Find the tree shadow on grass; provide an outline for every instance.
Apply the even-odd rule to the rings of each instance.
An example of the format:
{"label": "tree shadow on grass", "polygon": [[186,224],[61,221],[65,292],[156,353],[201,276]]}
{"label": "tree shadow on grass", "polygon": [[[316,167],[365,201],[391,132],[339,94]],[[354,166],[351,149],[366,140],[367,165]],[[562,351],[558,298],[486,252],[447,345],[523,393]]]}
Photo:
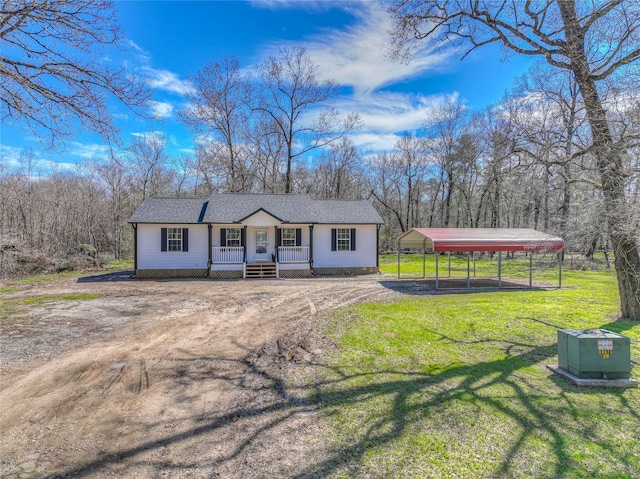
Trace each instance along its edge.
{"label": "tree shadow on grass", "polygon": [[624,334],[624,332],[638,325],[638,322],[631,321],[624,318],[619,319],[599,326],[599,328],[611,331],[620,334]]}
{"label": "tree shadow on grass", "polygon": [[[328,474],[338,471],[352,477],[360,475],[359,469],[371,450],[394,443],[400,438],[411,433],[412,423],[417,420],[428,422],[431,418],[456,401],[487,408],[497,415],[504,416],[513,425],[511,445],[501,458],[501,463],[490,473],[490,477],[510,477],[526,475],[526,470],[518,470],[519,457],[530,441],[540,437],[547,437],[551,444],[552,455],[544,458],[553,464],[553,470],[545,472],[544,477],[564,477],[585,470],[584,465],[577,462],[570,453],[570,439],[572,435],[590,439],[591,447],[607,453],[608,459],[624,466],[630,473],[619,477],[633,477],[640,472],[640,463],[627,452],[620,451],[606,438],[596,436],[587,424],[581,424],[581,415],[576,412],[574,424],[559,424],[557,419],[566,419],[564,414],[559,418],[555,417],[565,408],[556,409],[546,406],[547,395],[534,392],[535,388],[519,370],[555,355],[555,345],[534,347],[529,345],[528,352],[496,361],[481,362],[473,366],[459,365],[446,368],[438,374],[404,373],[383,370],[376,374],[399,378],[358,387],[333,387],[320,400],[334,409],[345,407],[350,408],[356,403],[369,401],[372,396],[387,396],[392,405],[386,414],[371,424],[330,457],[295,476],[299,478],[314,477],[317,473]],[[622,412],[634,417],[636,425],[640,425],[640,418],[622,392],[597,389],[587,393],[618,399]],[[562,390],[561,397],[569,404],[567,392],[576,392],[576,388],[558,377],[549,378]],[[510,392],[509,399],[491,392],[494,387],[502,391],[506,386]],[[353,377],[345,375],[336,380],[336,384],[352,381]],[[612,477],[606,471],[600,476],[596,473],[590,477]],[[526,345],[515,343],[508,348],[519,349]],[[445,477],[437,472],[433,477]],[[405,380],[403,374],[412,377]]]}
{"label": "tree shadow on grass", "polygon": [[[350,372],[333,365],[311,361],[303,367],[318,370],[320,375],[292,386],[280,372],[292,365],[279,344],[273,344],[257,353],[251,351],[240,361],[216,357],[198,356],[185,359],[177,377],[183,386],[196,381],[227,381],[234,384],[236,395],[246,395],[247,400],[230,410],[218,413],[208,412],[194,420],[196,425],[175,433],[156,434],[158,430],[170,431],[162,420],[147,426],[152,436],[133,447],[106,452],[93,460],[65,471],[63,477],[85,477],[101,472],[112,472],[122,463],[135,462],[153,470],[177,473],[196,468],[209,470],[212,477],[224,477],[226,471],[238,471],[226,477],[281,477],[312,478],[346,473],[348,477],[381,477],[385,474],[363,470],[366,460],[382,448],[391,447],[415,432],[415,424],[427,424],[447,410],[475,410],[506,419],[511,428],[491,438],[493,431],[485,430],[488,439],[507,438],[498,459],[489,472],[490,477],[519,477],[534,469],[521,467],[531,441],[543,440],[549,443],[539,477],[563,477],[583,474],[586,469],[572,452],[572,438],[590,442],[590,449],[606,455],[608,462],[621,469],[620,478],[640,472],[638,458],[595,430],[597,419],[585,421],[580,404],[574,404],[576,387],[555,376],[548,378],[560,392],[553,398],[538,390],[535,378],[523,370],[555,356],[555,344],[537,345],[488,339],[485,343],[500,343],[505,354],[499,359],[443,366],[436,373],[388,368],[363,372]],[[293,464],[293,469],[261,470],[259,461],[247,470],[256,453],[256,445],[271,439],[274,432],[307,414],[331,415],[338,410],[346,414],[359,406],[366,417],[355,433],[329,448],[323,456],[307,455],[305,460]],[[149,452],[189,444],[194,442],[221,448],[219,453],[179,462],[147,458]],[[620,391],[597,390],[586,393],[602,396],[617,412],[631,417],[637,429],[640,425],[635,403]],[[458,346],[477,345],[478,341],[460,341],[441,335],[443,342]],[[388,409],[371,413],[368,403],[386,400]],[[227,367],[245,370],[242,377],[229,373],[215,373]],[[232,424],[241,424],[244,434],[228,436]],[[272,457],[273,462],[286,460],[286,448],[279,457]],[[184,396],[185,408],[198,399]],[[597,472],[590,477],[608,477],[609,470],[598,476]],[[454,435],[449,440],[454,442],[460,438]],[[202,364],[211,364],[208,370]],[[435,477],[444,477],[436,471]],[[235,442],[227,443],[230,436]],[[472,418],[464,417],[462,423]]]}

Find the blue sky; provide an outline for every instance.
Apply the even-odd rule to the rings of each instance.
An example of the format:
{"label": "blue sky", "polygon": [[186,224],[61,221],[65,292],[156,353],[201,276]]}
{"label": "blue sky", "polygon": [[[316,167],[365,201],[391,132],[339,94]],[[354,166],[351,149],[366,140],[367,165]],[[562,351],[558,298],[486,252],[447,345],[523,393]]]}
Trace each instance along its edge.
{"label": "blue sky", "polygon": [[[317,64],[321,75],[338,81],[344,93],[334,106],[345,112],[358,112],[364,121],[364,127],[352,137],[362,150],[373,151],[391,148],[400,132],[418,129],[427,120],[434,105],[445,95],[455,94],[471,108],[480,109],[500,99],[516,77],[525,73],[530,64],[530,59],[513,56],[505,60],[498,46],[489,46],[474,52],[461,61],[459,52],[435,55],[427,51],[419,52],[409,64],[391,62],[385,55],[391,23],[382,4],[371,1],[322,1],[267,0],[250,2],[230,1],[115,1],[121,25],[131,46],[127,51],[110,51],[108,61],[126,65],[129,70],[147,79],[153,92],[152,111],[159,121],[138,118],[121,105],[114,104],[112,110],[126,145],[137,137],[160,131],[167,137],[169,154],[193,153],[193,137],[176,119],[176,113],[186,105],[185,95],[189,90],[188,76],[205,66],[206,62],[230,55],[238,56],[243,67],[249,68],[284,46],[304,46]],[[60,168],[70,168],[88,159],[101,159],[109,150],[97,135],[79,130],[62,151],[43,151],[31,133],[3,125],[0,140],[0,153],[5,164],[14,167],[21,150],[31,148],[43,161],[56,163]]]}

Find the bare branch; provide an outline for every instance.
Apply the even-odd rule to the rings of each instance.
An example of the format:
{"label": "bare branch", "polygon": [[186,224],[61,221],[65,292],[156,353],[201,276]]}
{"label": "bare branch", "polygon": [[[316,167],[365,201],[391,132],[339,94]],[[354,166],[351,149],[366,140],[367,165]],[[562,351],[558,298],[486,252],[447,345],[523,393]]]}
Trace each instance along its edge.
{"label": "bare branch", "polygon": [[125,69],[111,69],[99,58],[100,48],[123,47],[122,36],[116,21],[113,4],[108,0],[8,0],[0,6],[0,38],[3,46],[0,58],[0,87],[4,92],[1,103],[3,121],[21,125],[54,147],[64,144],[63,138],[72,135],[78,125],[98,133],[107,141],[117,141],[118,130],[109,111],[108,104],[110,98],[115,99],[137,114],[141,114],[147,103],[149,91],[145,84]]}

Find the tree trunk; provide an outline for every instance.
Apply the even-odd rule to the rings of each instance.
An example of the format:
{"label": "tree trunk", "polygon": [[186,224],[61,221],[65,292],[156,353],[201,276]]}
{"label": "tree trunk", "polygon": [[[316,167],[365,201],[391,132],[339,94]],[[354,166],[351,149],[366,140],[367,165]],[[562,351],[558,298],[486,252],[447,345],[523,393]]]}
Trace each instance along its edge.
{"label": "tree trunk", "polygon": [[285,183],[285,194],[288,194],[292,192],[291,183],[291,177],[292,155],[292,140],[287,140],[287,160],[286,164]]}
{"label": "tree trunk", "polygon": [[640,254],[634,232],[627,230],[627,218],[625,212],[625,203],[624,178],[621,155],[614,143],[603,106],[593,78],[589,69],[589,65],[584,49],[584,33],[577,18],[574,1],[557,1],[565,28],[565,36],[572,68],[583,99],[592,134],[595,157],[601,180],[606,210],[608,214],[611,240],[620,296],[622,317],[640,321]]}
{"label": "tree trunk", "polygon": [[452,188],[453,182],[451,177],[449,173],[448,174],[447,189],[446,196],[444,200],[444,212],[443,227],[449,227],[450,217],[450,209],[452,193]]}

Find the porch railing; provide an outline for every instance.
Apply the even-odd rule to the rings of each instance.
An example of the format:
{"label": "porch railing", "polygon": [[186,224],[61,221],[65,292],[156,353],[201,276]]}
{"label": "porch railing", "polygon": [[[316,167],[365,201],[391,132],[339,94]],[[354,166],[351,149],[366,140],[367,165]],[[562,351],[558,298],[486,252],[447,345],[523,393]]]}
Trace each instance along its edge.
{"label": "porch railing", "polygon": [[212,259],[213,263],[235,264],[239,263],[243,263],[244,259],[244,247],[213,247],[213,257]]}
{"label": "porch railing", "polygon": [[292,263],[309,262],[309,246],[287,246],[285,247],[279,247],[278,249],[279,263]]}

